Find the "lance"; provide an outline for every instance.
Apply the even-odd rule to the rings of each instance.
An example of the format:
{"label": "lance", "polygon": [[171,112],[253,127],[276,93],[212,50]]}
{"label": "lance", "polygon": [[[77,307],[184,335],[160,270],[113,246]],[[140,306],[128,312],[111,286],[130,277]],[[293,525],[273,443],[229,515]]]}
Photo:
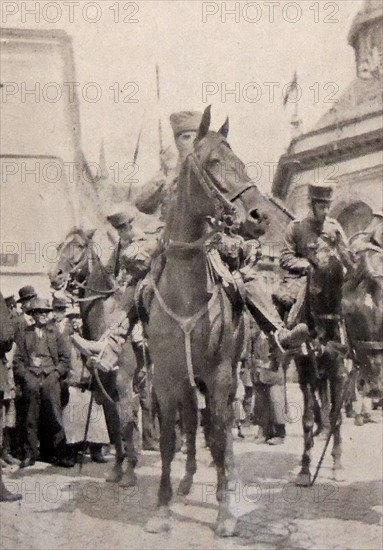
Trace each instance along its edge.
{"label": "lance", "polygon": [[[157,101],[159,107],[160,105],[160,86],[159,69],[158,62],[156,65],[156,81],[157,97]],[[162,153],[163,149],[162,127],[161,119],[161,116],[159,113],[158,126],[159,136],[160,154]]]}
{"label": "lance", "polygon": [[280,210],[285,214],[292,220],[295,220],[296,218],[288,209],[275,198],[273,197],[267,196],[267,199]]}
{"label": "lance", "polygon": [[[145,111],[144,112],[139,130],[135,149],[133,157],[133,163],[135,166],[138,157],[140,144],[144,121]],[[132,189],[132,187],[133,181],[131,181],[129,186],[128,195],[128,200],[130,200]]]}

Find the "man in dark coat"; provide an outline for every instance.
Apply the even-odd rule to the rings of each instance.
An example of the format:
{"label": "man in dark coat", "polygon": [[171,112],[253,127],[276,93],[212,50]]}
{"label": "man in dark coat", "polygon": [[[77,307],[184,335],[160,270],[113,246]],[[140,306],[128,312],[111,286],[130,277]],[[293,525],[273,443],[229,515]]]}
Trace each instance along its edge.
{"label": "man in dark coat", "polygon": [[[7,366],[6,353],[9,352],[12,346],[14,334],[14,323],[10,317],[6,303],[1,293],[0,294],[0,452],[2,451],[3,425],[3,405],[4,395],[7,390],[8,377]],[[2,468],[0,464],[0,501],[3,502],[7,501],[9,502],[19,500],[22,498],[21,494],[10,493],[5,486],[2,479]]]}
{"label": "man in dark coat", "polygon": [[[284,247],[280,257],[280,267],[286,271],[285,279],[301,280],[304,286],[310,269],[316,265],[316,257],[319,239],[327,240],[334,244],[341,259],[345,265],[351,265],[351,258],[349,253],[347,239],[341,226],[336,220],[328,216],[332,201],[333,190],[331,186],[309,185],[309,194],[311,210],[307,217],[302,220],[293,220],[287,228]],[[293,302],[296,297],[292,297]]]}
{"label": "man in dark coat", "polygon": [[[35,297],[31,302],[28,312],[33,316],[34,324],[20,331],[16,340],[17,346],[14,359],[14,375],[21,388],[25,409],[25,416],[22,428],[22,442],[24,459],[19,467],[25,467],[33,465],[40,452],[40,458],[45,458],[51,461],[65,440],[65,436],[62,419],[61,388],[61,381],[67,377],[70,365],[70,351],[56,324],[50,321],[49,314],[52,310],[48,301]],[[39,438],[39,429],[44,425],[44,439]]]}

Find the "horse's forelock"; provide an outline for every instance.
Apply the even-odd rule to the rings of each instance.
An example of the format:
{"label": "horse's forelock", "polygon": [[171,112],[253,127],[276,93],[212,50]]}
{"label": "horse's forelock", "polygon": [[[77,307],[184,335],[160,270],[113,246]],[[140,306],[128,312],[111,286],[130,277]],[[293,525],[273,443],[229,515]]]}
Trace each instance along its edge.
{"label": "horse's forelock", "polygon": [[225,143],[230,150],[230,147],[225,137],[221,134],[217,132],[213,131],[208,131],[204,137],[199,140],[196,137],[194,144],[194,148],[195,152],[202,162],[207,160],[211,154],[220,144]]}

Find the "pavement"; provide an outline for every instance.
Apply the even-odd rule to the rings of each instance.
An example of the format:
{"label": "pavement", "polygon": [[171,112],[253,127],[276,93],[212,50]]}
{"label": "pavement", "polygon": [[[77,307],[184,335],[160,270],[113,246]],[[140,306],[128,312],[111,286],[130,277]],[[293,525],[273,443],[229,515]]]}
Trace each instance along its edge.
{"label": "pavement", "polygon": [[[17,503],[0,503],[1,548],[5,550],[98,549],[134,550],[139,549],[218,549],[263,549],[382,550],[382,513],[383,509],[382,478],[382,410],[372,412],[375,422],[357,428],[351,419],[345,419],[342,427],[344,472],[346,481],[336,483],[332,478],[330,448],[315,485],[310,488],[295,487],[294,479],[298,471],[303,445],[301,422],[302,403],[299,388],[294,384],[289,384],[288,393],[295,420],[287,425],[288,434],[284,444],[276,447],[255,444],[253,427],[245,429],[245,440],[235,439],[237,481],[233,482],[231,504],[238,518],[239,537],[220,540],[213,531],[218,509],[214,494],[216,477],[209,452],[204,446],[202,434],[198,433],[198,471],[189,497],[174,496],[172,507],[172,530],[164,534],[149,534],[142,529],[155,510],[161,462],[158,452],[142,452],[137,469],[138,488],[124,489],[104,481],[113,464],[113,455],[109,464],[86,463],[80,476],[77,468],[65,469],[38,462],[33,467],[22,470],[12,467],[5,472],[5,480],[9,490],[22,492],[24,499]],[[172,474],[174,492],[184,470],[185,455],[178,453],[173,463]],[[325,442],[316,440],[313,456],[313,473]]]}

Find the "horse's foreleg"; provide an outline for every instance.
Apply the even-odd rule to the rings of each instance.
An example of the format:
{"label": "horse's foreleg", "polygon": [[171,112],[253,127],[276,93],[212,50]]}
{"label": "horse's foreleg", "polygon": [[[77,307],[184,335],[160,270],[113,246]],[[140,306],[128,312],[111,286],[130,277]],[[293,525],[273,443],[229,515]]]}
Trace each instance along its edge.
{"label": "horse's foreleg", "polygon": [[177,408],[177,404],[176,400],[169,401],[170,397],[166,400],[158,396],[160,411],[160,448],[162,468],[160,484],[158,495],[158,507],[155,515],[146,524],[145,530],[152,533],[159,533],[171,530],[169,503],[172,497],[171,476],[171,463],[174,457],[176,436],[175,431],[175,424]]}
{"label": "horse's foreleg", "polygon": [[328,434],[330,430],[330,411],[331,407],[329,391],[329,385],[327,377],[321,377],[318,382],[318,391],[320,403],[320,414],[322,430],[322,439],[326,439]]}
{"label": "horse's foreleg", "polygon": [[187,459],[186,460],[186,471],[184,476],[180,483],[178,490],[178,494],[183,495],[188,495],[190,491],[193,481],[193,477],[197,470],[196,459],[196,436],[198,420],[198,403],[195,390],[191,387],[186,390],[183,402],[183,425],[186,438]]}
{"label": "horse's foreleg", "polygon": [[304,408],[302,418],[304,445],[304,449],[301,464],[301,469],[296,479],[296,485],[309,486],[311,482],[310,463],[311,465],[311,450],[314,444],[313,436],[314,418],[314,405],[315,401],[314,394],[314,388],[310,383],[300,384],[300,386],[304,400]]}
{"label": "horse's foreleg", "polygon": [[[330,378],[331,404],[330,420],[331,424],[331,429],[334,437],[333,442],[332,456],[333,458],[333,473],[335,481],[341,481],[345,479],[342,473],[343,468],[341,460],[342,450],[341,444],[342,444],[341,434],[342,414],[341,407],[345,381],[343,376],[338,371],[337,375]],[[339,370],[340,366],[335,366],[333,367]]]}
{"label": "horse's foreleg", "polygon": [[[231,423],[232,416],[229,410],[229,404],[230,386],[225,382],[220,383],[219,380],[215,380],[210,391],[209,387],[210,430],[209,444],[211,453],[217,470],[217,498],[219,509],[216,530],[216,535],[224,537],[237,535],[237,531],[236,527],[237,521],[230,509],[230,493],[228,489],[227,462],[227,451],[230,446],[229,430],[231,430]],[[225,373],[225,368],[220,366],[218,370]]]}

